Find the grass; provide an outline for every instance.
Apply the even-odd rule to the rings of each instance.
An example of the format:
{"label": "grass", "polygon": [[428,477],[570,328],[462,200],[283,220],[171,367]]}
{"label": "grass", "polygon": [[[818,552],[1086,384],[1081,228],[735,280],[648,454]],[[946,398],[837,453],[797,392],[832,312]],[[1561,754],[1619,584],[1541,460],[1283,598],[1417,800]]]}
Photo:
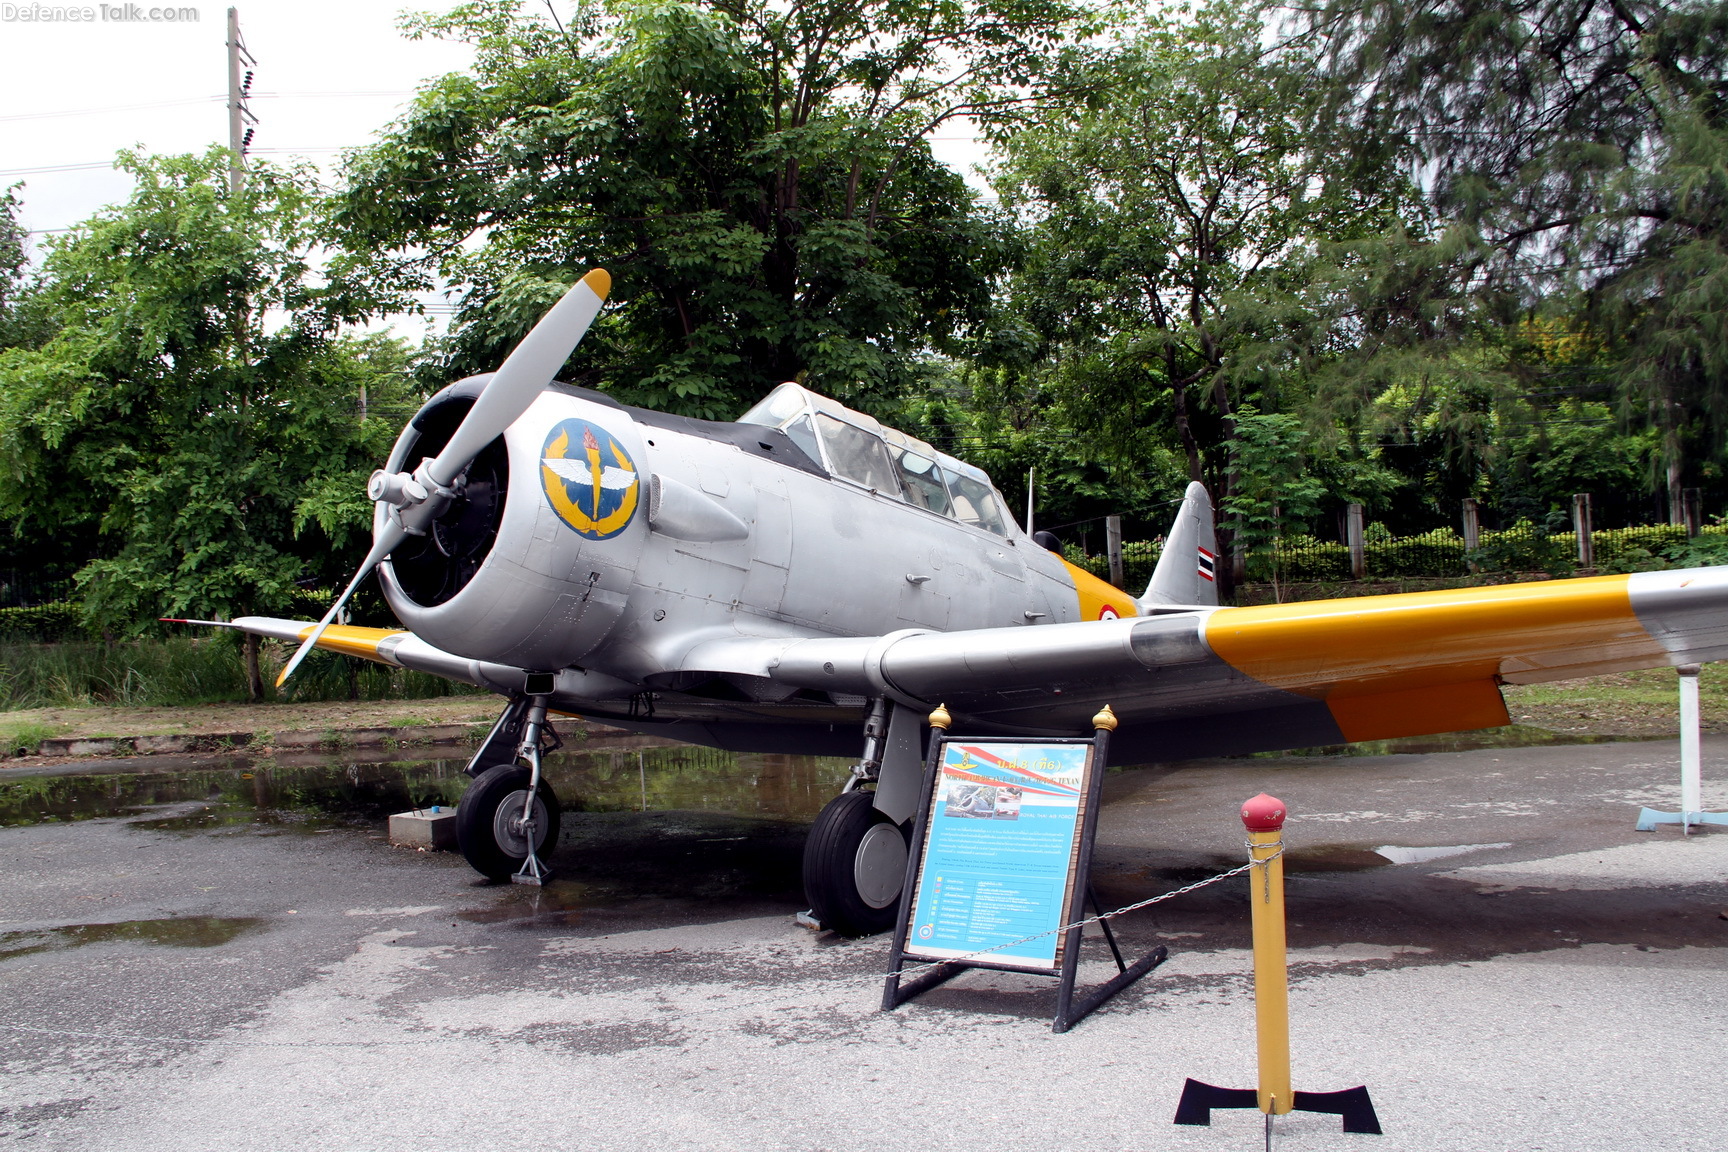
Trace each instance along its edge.
{"label": "grass", "polygon": [[[247,692],[242,645],[238,634],[208,637],[151,639],[113,643],[90,641],[0,644],[0,711],[99,704],[129,707],[194,705],[246,700]],[[291,701],[420,699],[479,691],[426,674],[361,661],[318,651],[309,657],[285,692],[277,693],[270,685],[285,656],[279,643],[265,642],[261,658],[268,699]]]}
{"label": "grass", "polygon": [[[1672,669],[1651,669],[1543,684],[1506,687],[1504,694],[1513,721],[1565,732],[1583,732],[1606,735],[1634,735],[1673,736],[1678,730],[1678,676]],[[1721,664],[1704,664],[1699,680],[1701,724],[1705,731],[1728,731],[1728,668]]]}
{"label": "grass", "polygon": [[69,726],[64,724],[46,723],[30,718],[18,718],[0,717],[0,756],[11,757],[35,752],[44,740],[52,738],[68,730]]}

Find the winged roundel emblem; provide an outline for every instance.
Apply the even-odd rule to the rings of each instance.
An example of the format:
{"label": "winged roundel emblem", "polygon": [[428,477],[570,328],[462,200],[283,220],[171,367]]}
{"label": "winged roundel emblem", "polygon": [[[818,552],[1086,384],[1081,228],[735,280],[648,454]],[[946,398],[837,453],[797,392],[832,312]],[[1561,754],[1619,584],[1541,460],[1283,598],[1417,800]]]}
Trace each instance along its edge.
{"label": "winged roundel emblem", "polygon": [[585,420],[574,418],[561,421],[549,432],[541,455],[541,484],[550,505],[566,525],[587,539],[601,540],[615,536],[630,524],[640,503],[640,481],[638,471],[623,446],[602,427]]}

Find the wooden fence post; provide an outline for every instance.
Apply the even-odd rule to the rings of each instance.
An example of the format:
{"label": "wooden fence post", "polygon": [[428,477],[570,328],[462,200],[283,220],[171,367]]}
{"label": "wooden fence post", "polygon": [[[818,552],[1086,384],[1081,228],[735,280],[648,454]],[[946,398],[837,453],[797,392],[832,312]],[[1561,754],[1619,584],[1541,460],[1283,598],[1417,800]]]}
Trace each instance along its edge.
{"label": "wooden fence post", "polygon": [[1573,499],[1573,524],[1577,542],[1578,565],[1580,569],[1593,571],[1595,567],[1594,558],[1591,498],[1590,494],[1574,494]]}
{"label": "wooden fence post", "polygon": [[[1480,530],[1478,502],[1473,498],[1463,498],[1462,503],[1462,522],[1464,547],[1467,557],[1476,552],[1480,547]],[[1478,563],[1473,559],[1467,559],[1467,568],[1470,573],[1476,573],[1479,569]]]}
{"label": "wooden fence post", "polygon": [[1117,588],[1122,588],[1125,582],[1121,517],[1117,515],[1106,516],[1107,552],[1110,577],[1110,583]]}
{"label": "wooden fence post", "polygon": [[1362,505],[1353,503],[1347,506],[1346,515],[1346,532],[1351,564],[1352,577],[1357,580],[1366,578],[1366,567],[1364,529],[1364,509]]}

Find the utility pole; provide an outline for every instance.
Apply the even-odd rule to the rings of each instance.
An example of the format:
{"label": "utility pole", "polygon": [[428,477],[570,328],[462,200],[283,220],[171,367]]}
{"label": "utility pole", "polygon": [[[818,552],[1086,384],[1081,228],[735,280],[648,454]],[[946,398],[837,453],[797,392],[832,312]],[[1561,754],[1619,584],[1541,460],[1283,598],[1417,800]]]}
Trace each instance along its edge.
{"label": "utility pole", "polygon": [[232,7],[227,10],[227,33],[228,101],[230,164],[229,182],[231,194],[238,194],[244,184],[244,156],[254,131],[244,125],[250,119],[254,124],[258,121],[246,105],[253,76],[249,69],[242,74],[242,62],[255,68],[256,62],[241,41],[237,9]]}
{"label": "utility pole", "polygon": [[[254,132],[245,122],[257,123],[257,119],[246,106],[254,74],[249,68],[242,73],[242,63],[255,68],[256,62],[241,40],[237,8],[229,7],[227,11],[226,55],[228,76],[229,162],[230,195],[237,198],[244,185],[244,157]],[[250,700],[257,701],[264,699],[264,683],[260,661],[260,645],[257,637],[247,634],[244,650],[244,659]],[[236,359],[243,366],[247,360],[247,309],[242,301],[233,319]]]}

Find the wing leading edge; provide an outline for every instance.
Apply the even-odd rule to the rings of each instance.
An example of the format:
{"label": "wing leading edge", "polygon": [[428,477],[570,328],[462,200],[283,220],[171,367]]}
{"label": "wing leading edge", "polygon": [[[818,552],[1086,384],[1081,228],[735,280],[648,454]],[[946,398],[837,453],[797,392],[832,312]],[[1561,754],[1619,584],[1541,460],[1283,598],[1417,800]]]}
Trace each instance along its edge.
{"label": "wing leading edge", "polygon": [[1154,759],[1337,743],[1493,727],[1509,722],[1499,686],[1728,658],[1728,567],[1723,567],[1172,614],[1140,619],[947,633],[904,633],[878,638],[780,642],[765,675],[803,687],[891,695],[919,707],[944,701],[964,722],[1005,731],[1077,731],[1100,703],[1111,703],[1124,722],[1124,755]]}

